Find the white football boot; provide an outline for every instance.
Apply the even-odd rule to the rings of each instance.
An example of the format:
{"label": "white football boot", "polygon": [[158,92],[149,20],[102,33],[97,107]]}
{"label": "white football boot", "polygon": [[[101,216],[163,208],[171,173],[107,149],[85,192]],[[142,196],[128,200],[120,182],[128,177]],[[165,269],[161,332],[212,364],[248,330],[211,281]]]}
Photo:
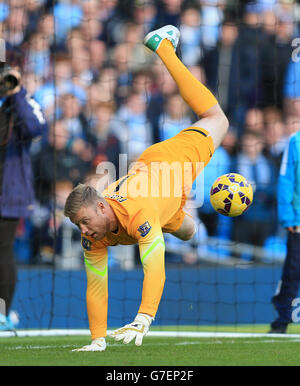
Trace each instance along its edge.
{"label": "white football boot", "polygon": [[160,28],[156,30],[149,32],[145,37],[143,42],[146,47],[147,47],[154,52],[156,52],[161,43],[164,39],[168,39],[172,44],[174,48],[175,52],[179,41],[180,33],[180,32],[175,26],[171,25],[167,25],[165,26]]}

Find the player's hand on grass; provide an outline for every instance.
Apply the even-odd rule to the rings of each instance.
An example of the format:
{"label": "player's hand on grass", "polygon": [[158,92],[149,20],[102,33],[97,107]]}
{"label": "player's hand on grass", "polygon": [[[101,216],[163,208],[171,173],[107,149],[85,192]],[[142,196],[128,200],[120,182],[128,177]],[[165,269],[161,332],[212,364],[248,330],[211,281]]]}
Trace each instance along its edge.
{"label": "player's hand on grass", "polygon": [[123,340],[123,343],[126,344],[130,343],[135,338],[135,344],[139,347],[142,343],[143,338],[148,332],[150,326],[154,318],[145,314],[139,313],[136,317],[132,323],[125,325],[125,326],[114,331],[109,335],[117,341]]}
{"label": "player's hand on grass", "polygon": [[75,349],[71,351],[104,351],[106,348],[106,342],[104,337],[100,338],[94,339],[90,345],[86,345],[81,348]]}

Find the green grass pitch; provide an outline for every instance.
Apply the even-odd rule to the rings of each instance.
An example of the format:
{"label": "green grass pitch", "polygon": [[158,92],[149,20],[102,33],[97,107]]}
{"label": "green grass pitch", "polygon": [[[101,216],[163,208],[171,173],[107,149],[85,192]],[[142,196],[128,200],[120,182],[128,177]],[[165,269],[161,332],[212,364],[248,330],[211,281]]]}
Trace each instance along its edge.
{"label": "green grass pitch", "polygon": [[[89,343],[89,336],[14,337],[0,338],[0,366],[7,366],[300,366],[299,350],[300,334],[299,337],[261,337],[235,337],[225,338],[213,337],[209,338],[161,337],[145,337],[142,347],[136,347],[133,343],[126,345],[107,338],[108,346],[105,352],[72,352],[73,349]],[[226,331],[260,333],[267,331],[268,326],[219,327],[213,331]],[[291,327],[288,332],[293,334],[300,333],[300,326],[296,325]],[[188,328],[184,327],[184,331],[194,331],[193,327]],[[207,327],[202,327],[201,331],[210,331]]]}

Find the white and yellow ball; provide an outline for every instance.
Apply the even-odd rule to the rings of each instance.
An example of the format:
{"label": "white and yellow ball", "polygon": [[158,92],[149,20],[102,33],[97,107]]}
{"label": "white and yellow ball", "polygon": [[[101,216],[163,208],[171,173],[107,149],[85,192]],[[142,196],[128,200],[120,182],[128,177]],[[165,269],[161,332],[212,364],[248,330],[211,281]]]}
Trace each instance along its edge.
{"label": "white and yellow ball", "polygon": [[223,215],[233,217],[239,216],[245,212],[249,208],[252,203],[253,199],[253,192],[251,184],[242,175],[235,173],[228,173],[217,178],[211,188],[210,195],[210,200],[211,204],[215,211]]}

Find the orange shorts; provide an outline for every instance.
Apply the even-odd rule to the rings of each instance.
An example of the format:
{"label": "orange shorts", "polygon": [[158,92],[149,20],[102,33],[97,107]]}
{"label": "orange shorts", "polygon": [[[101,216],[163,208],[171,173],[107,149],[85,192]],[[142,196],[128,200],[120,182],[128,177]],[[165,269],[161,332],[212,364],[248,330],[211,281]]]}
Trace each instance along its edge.
{"label": "orange shorts", "polygon": [[[190,176],[187,183],[185,182],[182,188],[181,198],[179,202],[179,209],[168,223],[164,225],[163,230],[167,232],[172,232],[177,230],[180,226],[186,213],[182,210],[185,204],[188,195],[192,187],[192,184],[196,178],[210,160],[214,152],[214,145],[211,136],[209,136],[207,131],[201,128],[193,127],[188,127],[170,139],[154,144],[145,150],[140,157],[137,162],[148,166],[154,162],[165,162],[169,164],[178,163],[180,166],[181,173],[184,173],[188,169]],[[173,205],[170,200],[168,205]],[[185,178],[182,174],[182,180]],[[178,199],[176,205],[178,205]]]}
{"label": "orange shorts", "polygon": [[173,162],[177,161],[183,164],[185,163],[191,163],[193,166],[193,180],[198,176],[196,163],[203,163],[204,168],[208,164],[214,152],[214,145],[211,136],[209,136],[207,131],[201,128],[194,127],[190,127],[183,130],[175,136],[167,140],[155,144],[146,149],[139,158],[137,162],[141,162],[147,165],[152,162],[159,161]]}

